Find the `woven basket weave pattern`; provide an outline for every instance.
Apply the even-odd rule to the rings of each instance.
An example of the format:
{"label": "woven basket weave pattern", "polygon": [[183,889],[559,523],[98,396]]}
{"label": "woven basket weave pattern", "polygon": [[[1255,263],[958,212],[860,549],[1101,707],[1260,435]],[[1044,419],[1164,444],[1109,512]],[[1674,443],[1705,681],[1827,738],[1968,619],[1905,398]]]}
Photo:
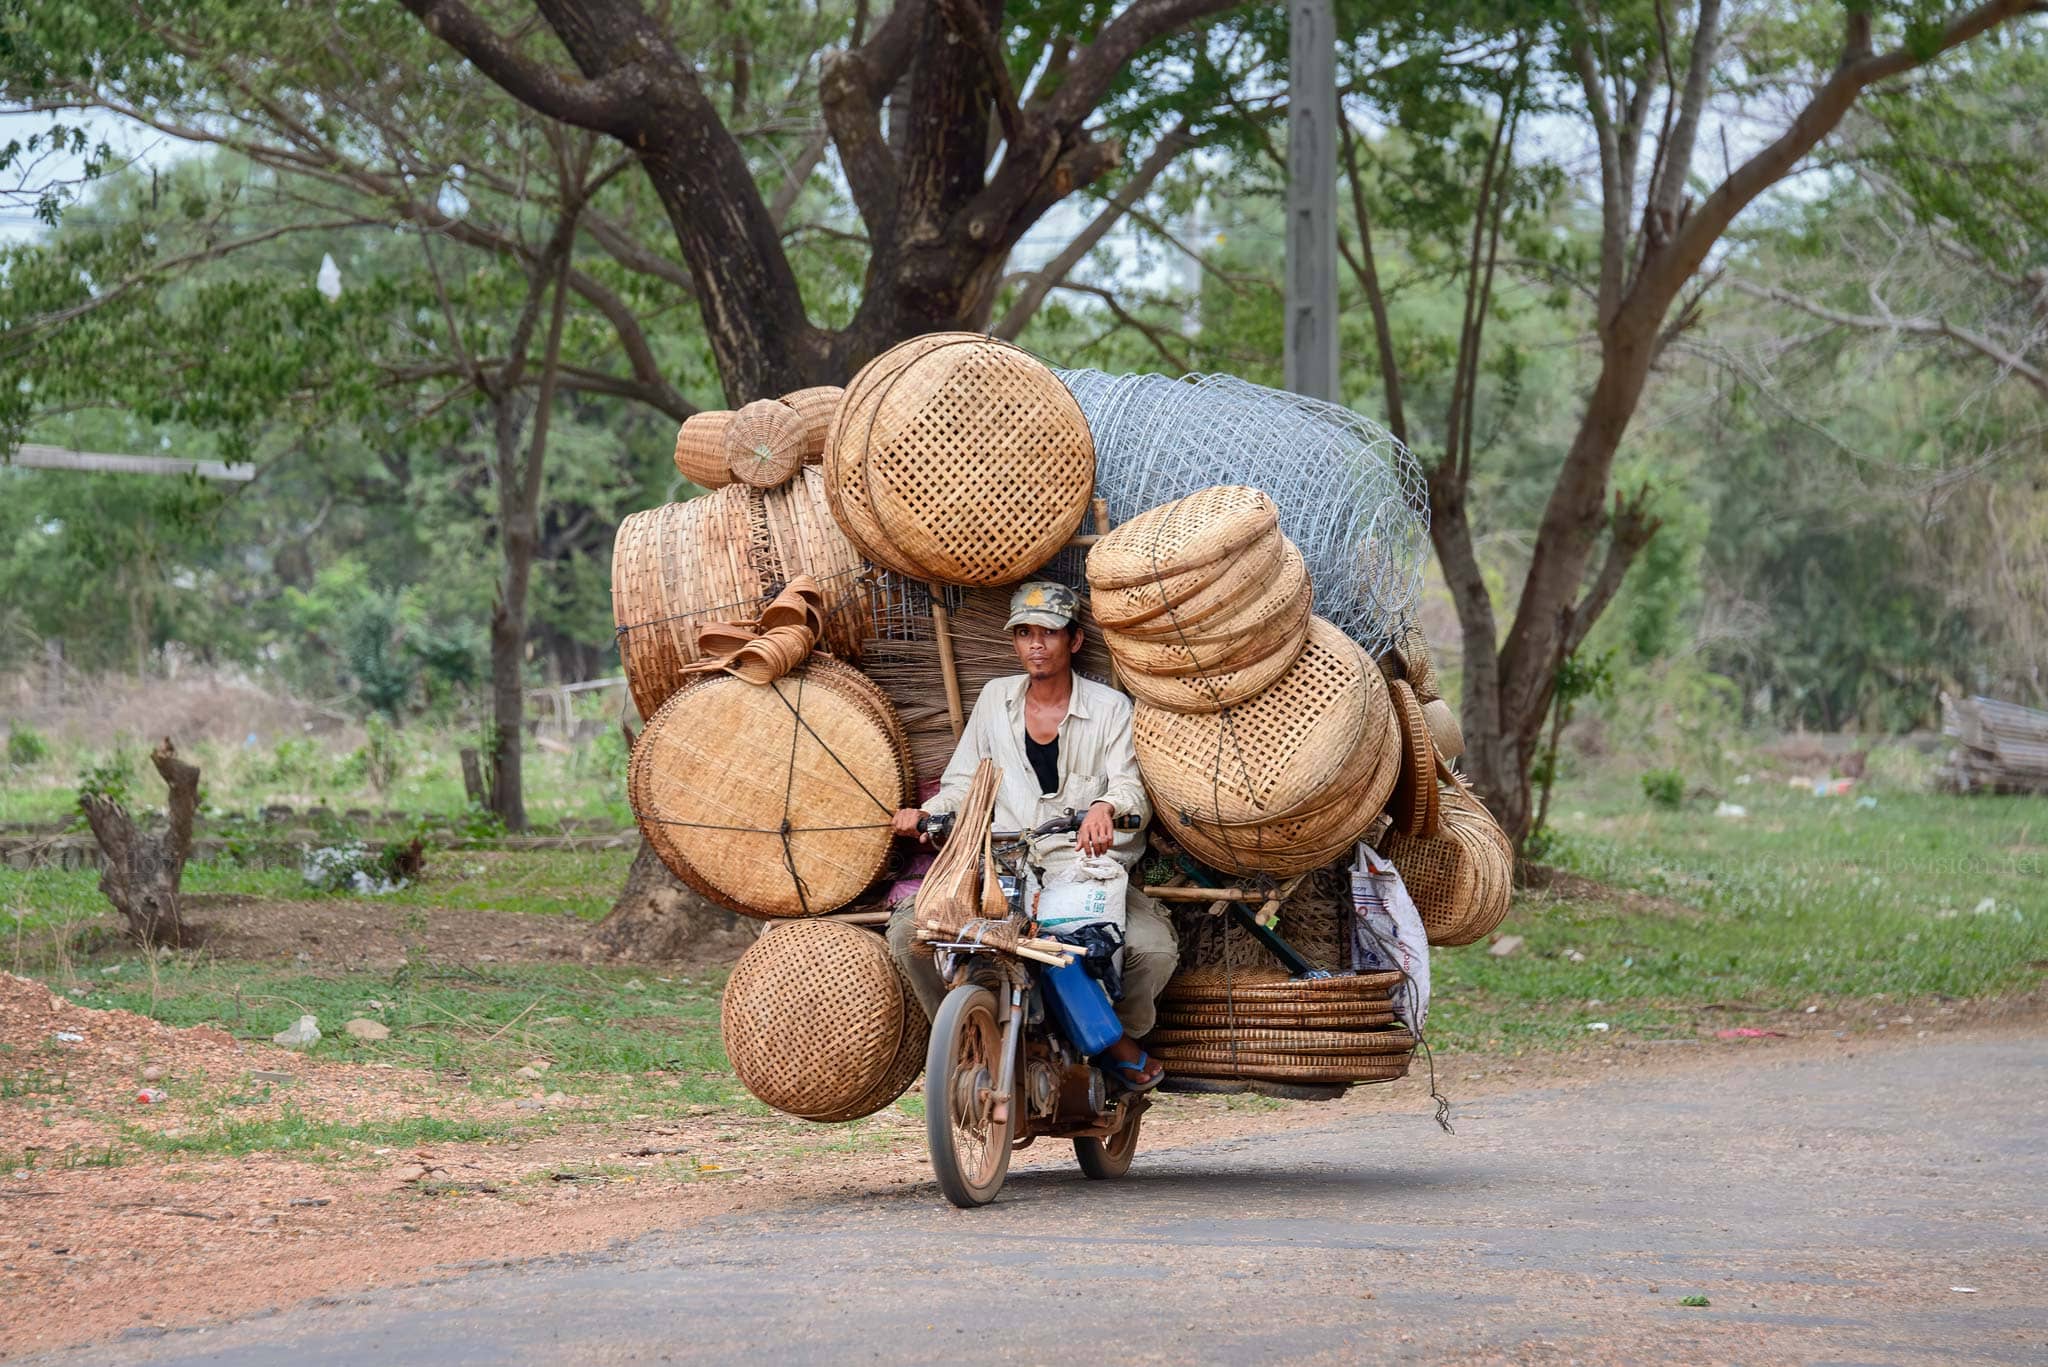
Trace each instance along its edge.
{"label": "woven basket weave pattern", "polygon": [[1115,528],[1094,547],[1088,558],[1088,577],[1092,588],[1130,588],[1215,563],[1245,548],[1277,525],[1278,509],[1264,492],[1245,486],[1224,485],[1207,488],[1142,513]]}
{"label": "woven basket weave pattern", "polygon": [[803,420],[801,450],[804,463],[817,463],[822,460],[829,433],[845,391],[837,386],[818,386],[799,390],[783,395],[781,401],[796,411]]}
{"label": "woven basket weave pattern", "polygon": [[1511,843],[1483,805],[1454,779],[1440,790],[1440,826],[1436,835],[1422,839],[1391,831],[1383,842],[1383,853],[1396,867],[1420,914],[1429,944],[1452,946],[1472,943],[1495,930],[1507,914],[1512,894],[1513,854]]}
{"label": "woven basket weave pattern", "polygon": [[734,479],[764,490],[788,483],[804,460],[805,420],[793,407],[779,400],[764,400],[748,404],[736,412],[726,427],[723,440],[724,459]]}
{"label": "woven basket weave pattern", "polygon": [[715,410],[694,414],[679,426],[673,457],[676,469],[687,479],[705,489],[715,489],[730,483],[733,477],[726,463],[724,440],[727,427],[734,415],[729,411]]}

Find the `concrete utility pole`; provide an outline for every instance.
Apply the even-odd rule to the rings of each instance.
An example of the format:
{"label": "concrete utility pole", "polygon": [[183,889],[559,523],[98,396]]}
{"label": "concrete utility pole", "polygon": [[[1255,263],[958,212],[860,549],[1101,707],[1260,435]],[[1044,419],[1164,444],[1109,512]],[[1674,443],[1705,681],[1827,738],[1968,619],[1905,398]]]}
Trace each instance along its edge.
{"label": "concrete utility pole", "polygon": [[1333,0],[1289,0],[1290,48],[1286,297],[1284,368],[1286,387],[1299,394],[1338,401],[1337,257],[1335,211],[1336,150],[1338,139]]}

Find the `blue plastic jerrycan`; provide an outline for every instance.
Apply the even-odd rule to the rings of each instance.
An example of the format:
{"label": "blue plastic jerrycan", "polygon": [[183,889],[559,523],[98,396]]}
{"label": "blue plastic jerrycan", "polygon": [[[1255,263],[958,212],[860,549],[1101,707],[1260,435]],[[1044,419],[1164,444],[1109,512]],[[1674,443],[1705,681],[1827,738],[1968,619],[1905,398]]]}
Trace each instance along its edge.
{"label": "blue plastic jerrycan", "polygon": [[1048,966],[1041,970],[1040,981],[1046,1000],[1060,1030],[1067,1040],[1085,1056],[1093,1057],[1117,1042],[1124,1033],[1122,1025],[1100,980],[1090,975],[1083,962],[1077,959],[1064,967]]}

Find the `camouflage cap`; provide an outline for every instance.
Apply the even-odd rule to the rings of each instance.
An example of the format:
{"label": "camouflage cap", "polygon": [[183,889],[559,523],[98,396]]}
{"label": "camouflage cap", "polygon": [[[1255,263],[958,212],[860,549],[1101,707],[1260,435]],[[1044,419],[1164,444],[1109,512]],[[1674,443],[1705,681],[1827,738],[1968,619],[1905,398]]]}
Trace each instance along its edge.
{"label": "camouflage cap", "polygon": [[1036,625],[1057,629],[1076,624],[1079,614],[1079,602],[1075,591],[1057,582],[1035,580],[1020,584],[1011,596],[1009,618],[1005,629],[1013,629],[1022,625]]}

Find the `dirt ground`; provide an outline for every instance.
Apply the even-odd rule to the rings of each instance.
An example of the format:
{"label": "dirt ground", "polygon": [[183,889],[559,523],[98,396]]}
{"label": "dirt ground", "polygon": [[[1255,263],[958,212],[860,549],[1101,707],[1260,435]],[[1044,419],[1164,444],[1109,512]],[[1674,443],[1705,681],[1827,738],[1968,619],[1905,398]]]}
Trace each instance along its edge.
{"label": "dirt ground", "polygon": [[[591,956],[593,924],[570,915],[546,916],[437,906],[428,917],[402,906],[385,906],[359,899],[284,901],[242,894],[200,894],[184,898],[184,916],[204,928],[203,948],[217,959],[259,962],[295,962],[324,969],[389,970],[423,950],[427,958],[468,962],[580,960]],[[104,925],[111,930],[119,924],[109,916]]]}
{"label": "dirt ground", "polygon": [[[455,1269],[549,1253],[587,1251],[651,1230],[807,1199],[901,1189],[928,1180],[921,1121],[894,1107],[853,1126],[815,1127],[678,1101],[671,1107],[574,1124],[575,1100],[553,1103],[565,1124],[522,1140],[397,1146],[361,1153],[304,1157],[273,1149],[243,1156],[135,1154],[114,1165],[34,1166],[0,1171],[0,1297],[10,1308],[0,1335],[0,1356],[105,1339],[129,1329],[241,1316],[341,1291],[428,1281]],[[27,1134],[25,1097],[0,1105],[10,1123],[0,1145],[11,1165],[26,1145],[88,1154],[114,1136],[110,1115],[174,1140],[199,1105],[256,1086],[252,1069],[291,1074],[275,1091],[309,1120],[512,1118],[523,1100],[480,1097],[430,1071],[313,1060],[206,1028],[175,1030],[133,1013],[86,1009],[29,980],[0,973],[0,1038],[17,1064],[32,1059],[65,1099]],[[1843,1047],[1834,1021],[1802,1016],[1782,1036],[1664,1046],[1616,1044],[1558,1058],[1505,1060],[1469,1054],[1437,1059],[1438,1081],[1459,1105],[1531,1083],[1597,1088],[1635,1070],[1713,1070],[1759,1050],[1822,1052]],[[1166,1096],[1146,1119],[1146,1145],[1183,1145],[1393,1114],[1428,1114],[1427,1069],[1419,1058],[1413,1077],[1317,1105]],[[2042,1003],[2029,998],[1990,1020],[1963,1012],[1857,1046],[1894,1048],[1928,1034],[1995,1030],[2039,1021]],[[145,1085],[171,1093],[161,1105],[136,1104]]]}

